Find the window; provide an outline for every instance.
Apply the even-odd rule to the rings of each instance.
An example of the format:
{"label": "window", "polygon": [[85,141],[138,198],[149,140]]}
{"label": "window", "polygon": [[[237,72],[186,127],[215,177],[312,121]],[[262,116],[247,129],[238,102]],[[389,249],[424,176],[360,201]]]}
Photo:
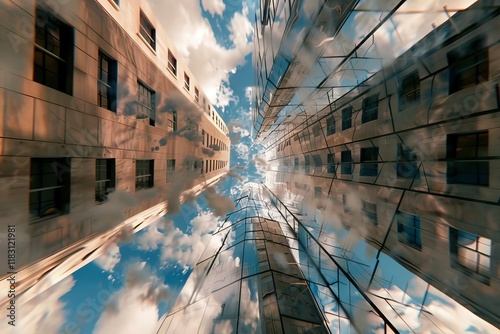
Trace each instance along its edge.
{"label": "window", "polygon": [[448,61],[450,66],[449,71],[449,93],[451,94],[471,86],[474,86],[489,79],[489,68],[488,49],[486,49],[482,46],[483,40],[479,39],[463,47],[459,50],[453,51],[448,54]]}
{"label": "window", "polygon": [[190,89],[190,80],[189,76],[185,73],[184,74],[184,87],[188,92]]}
{"label": "window", "polygon": [[195,101],[198,102],[199,102],[199,90],[196,86],[194,89],[194,93]]}
{"label": "window", "polygon": [[405,147],[402,143],[398,143],[397,150],[397,178],[410,178],[419,177],[418,169],[416,161],[417,157],[411,150]]}
{"label": "window", "polygon": [[328,154],[327,157],[327,172],[332,174],[335,173],[335,167],[334,154]]}
{"label": "window", "polygon": [[374,94],[364,99],[362,105],[362,123],[364,123],[375,120],[378,118],[378,94]]}
{"label": "window", "polygon": [[491,253],[492,243],[490,239],[450,227],[449,232],[450,244],[451,266],[455,268],[460,269],[465,273],[486,284],[489,284],[489,277],[491,266]]}
{"label": "window", "polygon": [[403,213],[399,212],[397,220],[397,224],[398,240],[416,249],[421,250],[421,242],[420,221],[420,217],[413,215]]}
{"label": "window", "polygon": [[362,200],[362,212],[364,216],[368,221],[370,223],[374,225],[378,225],[377,214],[377,206],[375,203],[369,202]]}
{"label": "window", "polygon": [[304,171],[307,173],[311,172],[310,171],[310,158],[307,154],[305,157],[304,155],[305,161],[305,166]]}
{"label": "window", "polygon": [[30,169],[30,194],[29,198],[30,212],[30,219],[34,219],[63,214],[69,212],[70,196],[70,188],[71,166],[70,159],[62,158],[32,158]]}
{"label": "window", "polygon": [[351,153],[348,149],[347,151],[342,151],[341,154],[341,174],[352,174],[352,160]]}
{"label": "window", "polygon": [[342,197],[344,213],[348,213],[350,212],[350,208],[347,202],[348,201],[347,199],[347,195],[345,194],[343,194]]}
{"label": "window", "polygon": [[155,93],[140,82],[138,80],[138,99],[137,103],[138,107],[137,118],[140,119],[144,119],[149,118],[149,125],[154,126],[155,124]]}
{"label": "window", "polygon": [[177,60],[174,56],[172,52],[169,49],[168,52],[168,62],[167,69],[175,76],[177,76]]}
{"label": "window", "polygon": [[35,55],[34,60],[34,81],[67,94],[72,94],[73,78],[74,33],[72,28],[42,9],[38,8],[36,15]]}
{"label": "window", "polygon": [[420,79],[417,71],[416,70],[402,79],[401,84],[399,95],[399,110],[401,111],[405,109],[414,105],[418,105],[420,101]]}
{"label": "window", "polygon": [[111,111],[116,112],[116,108],[117,102],[116,98],[117,90],[117,62],[99,51],[98,58],[98,105]]}
{"label": "window", "polygon": [[294,158],[294,170],[298,170],[299,166],[299,158]]}
{"label": "window", "polygon": [[376,163],[378,160],[378,151],[379,151],[378,147],[371,147],[367,148],[361,148],[361,154],[360,161],[361,163],[360,176],[377,176],[378,170],[378,164]]}
{"label": "window", "polygon": [[136,191],[143,189],[152,188],[154,185],[154,160],[136,160]]}
{"label": "window", "polygon": [[107,200],[107,195],[112,192],[115,187],[115,159],[96,159],[95,194],[95,199],[98,203]]}
{"label": "window", "polygon": [[342,130],[344,130],[348,129],[352,127],[352,107],[347,107],[342,110]]}
{"label": "window", "polygon": [[166,182],[169,183],[173,181],[174,180],[175,164],[175,159],[167,159],[166,164]]}
{"label": "window", "polygon": [[156,48],[156,31],[154,27],[142,11],[140,13],[140,34],[144,39],[148,45],[152,47],[153,50],[157,49]]}
{"label": "window", "polygon": [[312,155],[313,160],[315,165],[315,171],[317,172],[321,172],[322,166],[322,160],[320,155]]}
{"label": "window", "polygon": [[322,187],[319,187],[315,186],[314,189],[315,194],[315,198],[321,198],[322,196]]}
{"label": "window", "polygon": [[334,116],[333,116],[326,118],[327,128],[327,136],[331,135],[335,133],[335,127],[336,125]]}
{"label": "window", "polygon": [[201,134],[202,140],[202,144],[204,147],[205,143],[205,131],[206,130],[202,129],[202,136]]}
{"label": "window", "polygon": [[320,132],[321,128],[319,123],[316,123],[313,127],[313,131],[314,137],[316,137],[320,136]]}
{"label": "window", "polygon": [[488,157],[488,131],[465,134],[453,134],[447,136],[447,184],[465,184],[489,186],[489,161],[479,161],[479,159]]}

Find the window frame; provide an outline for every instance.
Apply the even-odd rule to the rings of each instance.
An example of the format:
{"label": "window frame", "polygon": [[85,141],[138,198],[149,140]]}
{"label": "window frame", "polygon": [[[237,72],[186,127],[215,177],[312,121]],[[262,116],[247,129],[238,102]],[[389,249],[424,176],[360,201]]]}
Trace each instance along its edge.
{"label": "window frame", "polygon": [[[33,60],[33,81],[61,92],[69,95],[73,94],[74,51],[74,28],[55,16],[47,9],[38,6],[36,9],[35,30],[34,55]],[[49,66],[46,61],[49,59],[57,62],[57,72],[50,71]],[[54,75],[55,82],[50,82],[47,76],[49,72]],[[53,31],[56,30],[60,33],[56,37],[50,33],[49,29]],[[43,64],[38,64],[41,59]],[[43,36],[40,35],[43,30]],[[58,43],[54,43],[57,39]]]}
{"label": "window frame", "polygon": [[[154,187],[154,159],[135,159],[136,166],[135,185],[135,191],[137,191],[145,189],[149,189]],[[146,178],[146,181],[140,181],[139,178]],[[141,172],[147,172],[147,174],[138,174]]]}
{"label": "window frame", "polygon": [[371,95],[370,95],[363,99],[362,106],[362,124],[364,124],[378,119],[379,99],[378,100],[379,94],[380,93],[376,93]]}
{"label": "window frame", "polygon": [[170,50],[168,50],[167,63],[167,68],[171,74],[172,73],[176,78],[177,76],[177,59]]}
{"label": "window frame", "polygon": [[[400,112],[404,110],[420,104],[420,79],[417,69],[402,78],[401,81],[401,85],[399,91],[399,110]],[[411,85],[410,89],[407,91],[407,84]],[[405,99],[410,96],[414,97],[411,99]]]}
{"label": "window frame", "polygon": [[361,200],[361,211],[363,215],[372,225],[377,226],[378,224],[377,204],[376,203],[363,200]]}
{"label": "window frame", "polygon": [[[150,88],[145,84],[139,80],[137,81],[138,85],[137,106],[137,110],[136,119],[144,119],[149,118],[149,126],[155,126],[156,112],[156,106],[155,91]],[[141,94],[141,87],[146,92],[150,93],[149,99],[146,99],[148,96],[144,94]],[[140,113],[139,110],[141,108],[145,108],[148,110],[148,114]],[[142,102],[141,97],[146,98],[144,101],[149,100],[150,106]],[[138,117],[141,115],[146,117]]]}
{"label": "window frame", "polygon": [[[366,148],[361,148],[360,153],[360,176],[366,176],[373,177],[378,175],[378,167],[379,147],[364,147]],[[372,158],[376,158],[375,160]]]}
{"label": "window frame", "polygon": [[[112,159],[96,159],[95,182],[95,202],[101,203],[107,200],[107,195],[114,191],[116,179],[116,161],[113,157]],[[104,174],[105,174],[104,179],[101,179],[101,176],[99,174],[99,166],[105,166]],[[104,188],[99,187],[104,183]],[[98,164],[103,162],[104,160],[104,164]]]}
{"label": "window frame", "polygon": [[154,26],[149,19],[142,10],[140,10],[139,29],[139,33],[140,35],[148,46],[151,47],[155,52],[156,50],[156,30]]}
{"label": "window frame", "polygon": [[190,89],[190,77],[186,74],[188,73],[184,72],[184,89],[188,91],[189,93]]}
{"label": "window frame", "polygon": [[[449,66],[449,94],[452,94],[462,90],[479,84],[489,79],[489,74],[490,70],[489,65],[490,60],[489,49],[484,46],[484,38],[480,37],[464,45],[459,47],[461,49],[456,49],[451,51],[447,54],[447,58]],[[474,72],[474,79],[472,83],[464,83],[465,80],[470,77],[461,78],[461,75],[465,72],[472,69]],[[472,59],[473,65],[466,65]],[[466,64],[465,68],[462,67]]]}
{"label": "window frame", "polygon": [[[343,150],[345,151],[341,151],[341,174],[344,175],[352,175],[353,171],[353,165],[352,154],[350,150]],[[349,161],[347,161],[347,155],[348,153],[348,157]]]}
{"label": "window frame", "polygon": [[[71,158],[30,158],[30,177],[29,200],[30,223],[35,223],[42,220],[66,214],[70,212],[70,206],[71,194],[70,190],[71,182]],[[41,205],[48,202],[53,202],[50,207],[44,210],[43,214],[41,214]],[[54,199],[43,201],[41,197],[43,193],[47,194]],[[33,205],[37,205],[36,215],[33,215]],[[49,175],[52,175],[53,185],[47,184],[47,182],[51,183]],[[38,195],[37,201],[34,201],[34,194]],[[38,180],[34,176],[39,176]]]}
{"label": "window frame", "polygon": [[342,131],[352,128],[352,112],[353,108],[350,106],[347,107],[342,109]]}
{"label": "window frame", "polygon": [[[113,112],[117,113],[117,61],[112,58],[105,53],[101,50],[99,50],[98,57],[98,75],[97,79],[98,89],[98,99],[97,103],[99,107],[105,108]],[[101,85],[104,85],[106,88],[106,97],[107,102],[105,107],[102,102]],[[107,81],[104,81],[102,76],[103,72],[102,64],[103,60],[107,62]]]}
{"label": "window frame", "polygon": [[326,135],[329,136],[335,134],[336,130],[336,121],[334,116],[332,115],[326,118],[326,129],[327,127]]}
{"label": "window frame", "polygon": [[397,225],[398,241],[420,251],[421,251],[422,247],[421,234],[421,221],[419,216],[414,215],[401,212],[398,212]]}

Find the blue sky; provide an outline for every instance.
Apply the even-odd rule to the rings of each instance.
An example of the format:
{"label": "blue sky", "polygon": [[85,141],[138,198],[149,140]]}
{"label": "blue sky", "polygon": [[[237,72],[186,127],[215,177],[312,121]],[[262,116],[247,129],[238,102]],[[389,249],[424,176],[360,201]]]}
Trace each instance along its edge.
{"label": "blue sky", "polygon": [[[135,332],[135,326],[140,326],[140,331],[145,333],[154,329],[157,320],[170,309],[215,228],[222,222],[223,217],[215,218],[202,194],[194,203],[183,205],[179,214],[166,217],[154,225],[139,232],[127,241],[111,245],[107,254],[77,271],[47,292],[59,297],[58,307],[51,309],[53,321],[60,321],[59,333],[90,333],[122,332],[124,327],[129,332]],[[231,167],[241,166],[245,169],[237,169],[216,186],[218,193],[234,199],[245,180],[259,180],[261,174],[251,160],[259,155],[259,149],[252,145],[250,103],[247,96],[253,83],[253,73],[251,56],[253,33],[254,4],[250,2],[213,0],[175,2],[171,1],[149,0],[151,7],[159,12],[167,8],[171,13],[173,8],[178,12],[168,17],[189,17],[183,22],[165,22],[164,28],[168,32],[174,27],[191,37],[201,34],[203,38],[186,38],[179,34],[172,36],[178,52],[184,56],[202,88],[214,104],[229,128],[234,142],[231,149]],[[199,67],[203,57],[213,57],[223,60],[217,64]],[[152,290],[155,297],[149,295]]]}

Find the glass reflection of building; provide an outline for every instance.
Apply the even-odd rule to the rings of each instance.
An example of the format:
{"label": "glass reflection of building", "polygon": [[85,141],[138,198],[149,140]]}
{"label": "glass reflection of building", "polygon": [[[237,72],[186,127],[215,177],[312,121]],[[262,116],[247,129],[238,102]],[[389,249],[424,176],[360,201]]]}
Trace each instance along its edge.
{"label": "glass reflection of building", "polygon": [[[137,231],[180,204],[185,193],[199,194],[206,186],[219,180],[229,168],[229,140],[227,127],[206,96],[168,36],[161,26],[161,22],[147,2],[95,0],[77,0],[63,3],[40,0],[18,3],[4,0],[0,6],[0,27],[6,32],[0,40],[0,176],[0,228],[6,232],[8,224],[16,226],[16,270],[22,269],[23,282],[15,292],[21,293],[51,272],[56,281],[102,254],[107,245],[126,231]],[[6,287],[7,260],[0,265],[1,288]]]}
{"label": "glass reflection of building", "polygon": [[[304,228],[305,237],[297,236],[311,261],[317,265],[338,303],[343,304],[346,293],[351,299],[345,307],[347,317],[356,332],[369,333],[385,327],[387,332],[495,332],[500,323],[499,236],[498,224],[500,189],[497,157],[499,148],[498,74],[500,11],[498,3],[489,1],[389,1],[314,2],[296,1],[261,1],[256,20],[254,58],[255,76],[253,120],[257,138],[266,148],[268,167],[265,186],[286,211],[293,212]],[[376,311],[360,316],[365,308],[356,306],[359,301],[370,304]],[[341,273],[346,277],[329,277],[332,271]],[[305,269],[305,280],[315,281]],[[345,332],[329,325],[332,332]]]}

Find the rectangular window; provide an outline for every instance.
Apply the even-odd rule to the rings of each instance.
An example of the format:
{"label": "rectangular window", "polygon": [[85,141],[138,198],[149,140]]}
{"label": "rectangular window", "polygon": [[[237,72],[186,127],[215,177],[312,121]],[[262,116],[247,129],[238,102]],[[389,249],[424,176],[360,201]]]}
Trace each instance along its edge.
{"label": "rectangular window", "polygon": [[417,158],[415,153],[409,149],[405,147],[402,143],[398,143],[397,150],[397,178],[412,178],[419,177],[418,169],[416,160]]}
{"label": "rectangular window", "polygon": [[488,156],[488,131],[465,134],[452,134],[447,136],[447,184],[465,184],[485,186],[489,186],[489,161],[485,160]]}
{"label": "rectangular window", "polygon": [[489,79],[489,60],[488,49],[483,47],[483,41],[479,39],[466,46],[461,46],[459,50],[453,51],[448,54],[449,70],[449,93],[451,94],[471,86],[474,86]]}
{"label": "rectangular window", "polygon": [[342,130],[344,130],[348,129],[352,127],[352,107],[347,107],[342,110]]}
{"label": "rectangular window", "polygon": [[322,187],[319,187],[315,186],[314,189],[315,194],[315,198],[321,198],[322,196]]}
{"label": "rectangular window", "polygon": [[70,188],[71,164],[69,158],[31,158],[30,173],[30,189],[29,194],[30,216],[30,220],[56,215],[64,214],[69,212],[70,198]]}
{"label": "rectangular window", "polygon": [[175,76],[177,76],[177,60],[176,58],[170,50],[168,50],[168,62],[167,69]]}
{"label": "rectangular window", "polygon": [[320,124],[318,123],[316,123],[313,127],[313,131],[314,137],[316,137],[320,136],[321,128]]}
{"label": "rectangular window", "polygon": [[67,25],[41,8],[37,8],[36,17],[34,64],[34,81],[67,94],[72,94],[73,80],[74,35],[73,28]]}
{"label": "rectangular window", "polygon": [[315,165],[315,171],[317,172],[321,172],[322,166],[323,165],[322,160],[320,155],[312,155],[313,160]]}
{"label": "rectangular window", "polygon": [[140,34],[144,39],[148,45],[152,47],[153,50],[156,50],[156,31],[154,27],[149,20],[141,10],[140,13]]}
{"label": "rectangular window", "polygon": [[378,225],[377,210],[377,206],[375,203],[369,202],[362,200],[362,212],[364,216],[368,221],[370,223],[374,225]]}
{"label": "rectangular window", "polygon": [[167,159],[166,164],[166,182],[169,183],[173,181],[174,180],[175,164],[175,159]]}
{"label": "rectangular window", "polygon": [[347,202],[347,195],[345,194],[343,194],[342,197],[344,213],[348,213],[350,212],[350,208]]}
{"label": "rectangular window", "polygon": [[402,79],[399,94],[399,111],[403,110],[414,105],[418,105],[420,102],[420,79],[417,71],[415,71],[410,74],[406,76]]}
{"label": "rectangular window", "polygon": [[114,190],[115,186],[115,159],[96,159],[95,190],[95,199],[98,203],[107,200],[107,195]]}
{"label": "rectangular window", "polygon": [[116,112],[117,100],[116,98],[117,94],[117,62],[106,55],[99,50],[98,59],[98,105],[111,111]]}
{"label": "rectangular window", "polygon": [[330,173],[334,174],[335,172],[335,167],[334,154],[328,154],[327,157],[327,172]]}
{"label": "rectangular window", "polygon": [[196,86],[194,89],[194,93],[195,101],[198,102],[199,102],[199,90]]}
{"label": "rectangular window", "polygon": [[351,151],[347,150],[348,151],[342,151],[341,154],[341,174],[352,174],[352,162]]}
{"label": "rectangular window", "polygon": [[334,116],[333,116],[326,118],[327,128],[327,136],[331,135],[335,133],[335,127],[336,125]]}
{"label": "rectangular window", "polygon": [[152,188],[154,185],[154,160],[136,160],[136,191],[143,189]]}
{"label": "rectangular window", "polygon": [[491,255],[492,243],[490,239],[450,227],[449,232],[451,264],[454,268],[460,269],[468,275],[488,285],[491,266]]}
{"label": "rectangular window", "polygon": [[299,168],[299,158],[294,158],[294,170],[298,170]]}
{"label": "rectangular window", "polygon": [[144,119],[149,118],[149,125],[154,126],[155,124],[155,92],[146,87],[145,85],[138,81],[138,98],[137,105],[138,109],[137,114],[137,119]]}
{"label": "rectangular window", "polygon": [[310,171],[310,158],[307,154],[305,157],[304,155],[305,163],[305,167],[304,169],[305,173],[309,173]]}
{"label": "rectangular window", "polygon": [[184,87],[188,92],[190,89],[190,80],[189,76],[185,73],[184,74]]}
{"label": "rectangular window", "polygon": [[422,245],[421,240],[420,221],[420,217],[413,215],[398,212],[397,224],[398,240],[416,249],[421,250]]}
{"label": "rectangular window", "polygon": [[370,147],[368,148],[361,148],[361,154],[360,159],[361,165],[360,172],[360,176],[377,176],[378,170],[378,155],[379,147]]}
{"label": "rectangular window", "polygon": [[372,95],[367,97],[363,100],[362,107],[362,124],[375,120],[378,118],[378,94],[374,94]]}

